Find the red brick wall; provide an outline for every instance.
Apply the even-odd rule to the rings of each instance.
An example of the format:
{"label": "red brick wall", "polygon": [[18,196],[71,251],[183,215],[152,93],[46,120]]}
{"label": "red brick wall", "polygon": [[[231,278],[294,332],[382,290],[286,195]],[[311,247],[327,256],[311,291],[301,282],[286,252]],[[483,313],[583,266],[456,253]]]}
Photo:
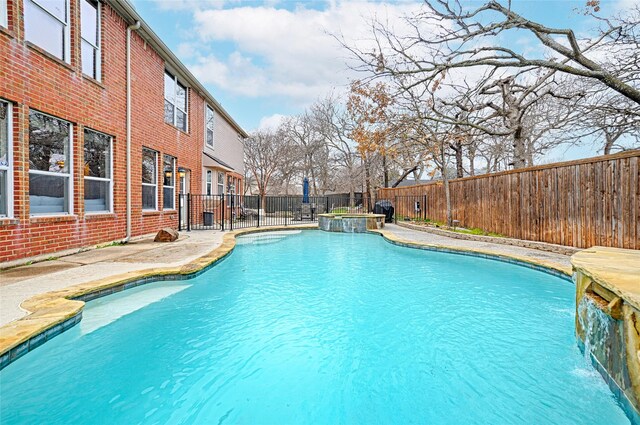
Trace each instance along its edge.
{"label": "red brick wall", "polygon": [[[102,81],[97,82],[83,75],[80,68],[79,30],[79,9],[77,0],[71,0],[71,65],[62,62],[23,40],[22,0],[9,0],[9,29],[0,28],[0,98],[12,102],[13,108],[14,219],[0,219],[0,262],[8,261],[121,239],[126,234],[126,22],[112,9],[102,2]],[[165,226],[178,227],[177,211],[162,211],[162,155],[166,153],[178,158],[177,165],[191,170],[191,187],[198,187],[201,177],[201,156],[203,137],[203,99],[189,89],[189,134],[185,133],[164,122],[164,60],[135,33],[132,39],[132,141],[131,145],[132,231],[133,236],[154,232]],[[73,123],[73,215],[54,217],[31,217],[29,210],[29,180],[28,117],[31,108]],[[113,139],[113,192],[114,210],[112,214],[84,215],[83,132],[85,127],[111,135]],[[141,155],[143,146],[158,150],[158,212],[141,212]]]}
{"label": "red brick wall", "polygon": [[[164,84],[165,62],[145,42],[138,34],[132,36],[132,140],[135,146],[132,150],[132,184],[137,187],[132,192],[132,225],[134,234],[143,234],[153,232],[164,226],[177,227],[177,211],[178,199],[175,200],[176,210],[170,211],[142,211],[141,186],[141,166],[142,148],[146,147],[158,151],[158,206],[163,206],[163,194],[161,188],[163,178],[162,155],[167,154],[177,158],[177,166],[191,170],[190,177],[191,187],[195,187],[201,178],[201,155],[204,138],[204,99],[192,90],[188,89],[188,133],[182,131],[170,124],[164,123]],[[176,178],[176,194],[178,184]]]}

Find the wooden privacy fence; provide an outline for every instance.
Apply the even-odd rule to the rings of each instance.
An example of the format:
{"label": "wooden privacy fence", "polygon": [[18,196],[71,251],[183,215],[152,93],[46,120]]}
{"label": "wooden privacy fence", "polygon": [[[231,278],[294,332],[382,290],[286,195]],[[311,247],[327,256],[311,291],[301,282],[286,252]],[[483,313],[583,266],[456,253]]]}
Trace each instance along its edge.
{"label": "wooden privacy fence", "polygon": [[[461,226],[478,228],[516,238],[584,248],[596,245],[621,248],[640,249],[640,149],[611,155],[459,179],[450,181],[450,189],[453,220],[459,220]],[[446,221],[446,206],[444,186],[440,181],[426,184],[392,189],[380,189],[378,195],[380,199],[409,203],[414,206],[418,201],[424,216],[433,220]]]}

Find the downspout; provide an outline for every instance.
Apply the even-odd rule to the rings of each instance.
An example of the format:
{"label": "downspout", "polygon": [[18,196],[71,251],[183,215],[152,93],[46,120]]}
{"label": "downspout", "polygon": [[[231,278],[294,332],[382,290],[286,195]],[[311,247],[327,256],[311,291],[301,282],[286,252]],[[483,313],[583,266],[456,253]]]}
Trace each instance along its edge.
{"label": "downspout", "polygon": [[122,242],[125,243],[129,241],[131,237],[131,60],[130,56],[131,44],[131,32],[139,29],[141,25],[140,21],[136,21],[136,23],[127,27],[126,54],[126,133],[126,236]]}

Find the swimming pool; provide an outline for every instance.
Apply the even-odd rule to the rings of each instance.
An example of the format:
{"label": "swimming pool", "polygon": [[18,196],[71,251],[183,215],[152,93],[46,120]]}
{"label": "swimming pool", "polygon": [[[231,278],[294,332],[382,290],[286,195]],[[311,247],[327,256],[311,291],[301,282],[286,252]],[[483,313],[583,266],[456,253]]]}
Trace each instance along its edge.
{"label": "swimming pool", "polygon": [[224,261],[194,279],[153,283],[88,303],[81,323],[0,371],[0,420],[4,424],[37,423],[211,423],[234,424],[336,423],[523,424],[621,424],[630,422],[600,376],[589,366],[577,346],[574,331],[574,287],[570,282],[538,271],[506,263],[465,256],[410,249],[389,244],[378,236],[309,231],[294,233],[258,234],[241,237],[235,250]]}

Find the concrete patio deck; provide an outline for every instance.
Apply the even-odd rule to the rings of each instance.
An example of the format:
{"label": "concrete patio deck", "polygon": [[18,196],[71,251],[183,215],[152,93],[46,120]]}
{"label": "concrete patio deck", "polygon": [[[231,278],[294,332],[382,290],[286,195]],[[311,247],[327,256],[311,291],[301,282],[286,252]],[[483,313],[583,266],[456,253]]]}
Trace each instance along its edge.
{"label": "concrete patio deck", "polygon": [[[173,243],[157,243],[150,237],[123,245],[116,245],[82,252],[52,260],[0,271],[0,326],[26,316],[26,312],[19,307],[22,302],[36,295],[124,273],[157,268],[168,268],[186,265],[210,252],[222,244],[225,232],[216,231],[181,232],[179,240]],[[387,224],[384,233],[397,239],[452,249],[477,251],[522,259],[544,265],[553,265],[556,269],[570,270],[571,266],[569,256],[531,249],[499,244],[462,240],[404,228],[393,224]]]}

